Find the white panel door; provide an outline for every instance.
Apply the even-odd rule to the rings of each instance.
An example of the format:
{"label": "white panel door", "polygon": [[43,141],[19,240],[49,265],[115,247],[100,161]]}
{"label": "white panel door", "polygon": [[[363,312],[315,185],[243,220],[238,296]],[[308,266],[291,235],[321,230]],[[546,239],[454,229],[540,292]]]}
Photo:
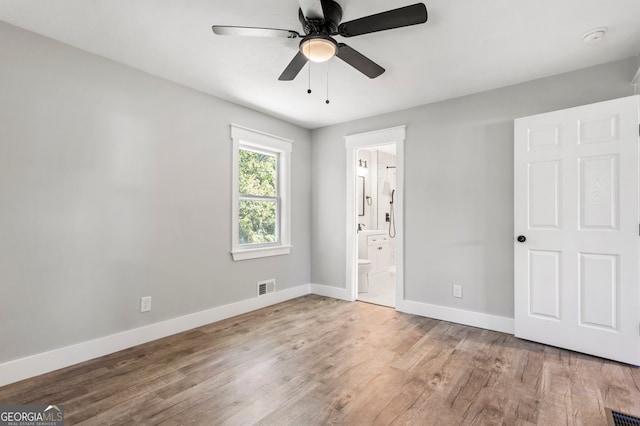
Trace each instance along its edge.
{"label": "white panel door", "polygon": [[639,199],[639,95],[625,98],[523,118],[515,120],[514,174],[515,278],[515,336],[522,338],[640,366]]}

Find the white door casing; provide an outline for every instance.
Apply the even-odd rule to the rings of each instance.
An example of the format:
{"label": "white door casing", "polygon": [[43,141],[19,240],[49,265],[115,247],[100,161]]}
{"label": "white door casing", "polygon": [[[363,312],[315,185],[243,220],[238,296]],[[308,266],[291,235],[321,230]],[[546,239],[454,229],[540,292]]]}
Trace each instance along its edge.
{"label": "white door casing", "polygon": [[357,150],[361,148],[394,143],[396,147],[396,199],[395,203],[396,231],[396,309],[404,312],[404,260],[404,221],[403,204],[404,182],[404,146],[406,135],[406,126],[399,126],[391,128],[345,136],[346,158],[346,178],[347,182],[346,193],[346,288],[349,301],[357,300],[357,238],[356,227],[357,219],[355,201],[357,175],[355,165],[357,160],[356,155]]}
{"label": "white door casing", "polygon": [[[519,119],[515,120],[514,177],[515,336],[635,365],[640,365],[639,214],[639,160],[638,156],[639,128],[639,95]],[[524,236],[527,241],[519,242],[517,236]]]}

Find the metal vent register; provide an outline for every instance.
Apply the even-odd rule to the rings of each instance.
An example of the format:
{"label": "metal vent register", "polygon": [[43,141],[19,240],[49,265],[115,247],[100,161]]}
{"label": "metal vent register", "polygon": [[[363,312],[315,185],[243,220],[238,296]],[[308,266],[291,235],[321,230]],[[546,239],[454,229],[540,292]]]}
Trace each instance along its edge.
{"label": "metal vent register", "polygon": [[257,283],[257,295],[260,296],[264,295],[268,293],[272,293],[275,292],[276,284],[276,280],[274,279],[268,279],[270,280],[261,281]]}
{"label": "metal vent register", "polygon": [[609,426],[640,426],[640,418],[626,414],[618,412],[612,410],[607,408],[606,410],[605,408],[607,420]]}

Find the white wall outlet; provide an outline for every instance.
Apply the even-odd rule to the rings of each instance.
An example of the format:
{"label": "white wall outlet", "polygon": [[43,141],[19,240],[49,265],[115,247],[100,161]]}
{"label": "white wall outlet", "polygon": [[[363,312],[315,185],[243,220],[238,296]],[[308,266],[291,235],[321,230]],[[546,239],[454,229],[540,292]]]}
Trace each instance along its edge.
{"label": "white wall outlet", "polygon": [[453,285],[453,297],[460,298],[462,298],[462,286],[460,285]]}
{"label": "white wall outlet", "polygon": [[140,302],[140,313],[152,311],[151,310],[151,303],[152,299],[150,295],[145,297],[141,297]]}

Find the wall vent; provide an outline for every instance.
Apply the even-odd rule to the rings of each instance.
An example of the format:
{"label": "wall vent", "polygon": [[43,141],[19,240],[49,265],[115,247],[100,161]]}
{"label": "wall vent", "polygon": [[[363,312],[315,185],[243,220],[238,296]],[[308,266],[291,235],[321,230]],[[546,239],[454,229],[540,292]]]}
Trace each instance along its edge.
{"label": "wall vent", "polygon": [[266,294],[275,292],[276,284],[276,280],[274,279],[268,279],[270,280],[261,281],[257,283],[257,296],[261,296]]}
{"label": "wall vent", "polygon": [[606,417],[607,417],[608,426],[636,426],[640,425],[640,418],[631,415],[618,412],[612,410],[608,408],[605,408]]}

